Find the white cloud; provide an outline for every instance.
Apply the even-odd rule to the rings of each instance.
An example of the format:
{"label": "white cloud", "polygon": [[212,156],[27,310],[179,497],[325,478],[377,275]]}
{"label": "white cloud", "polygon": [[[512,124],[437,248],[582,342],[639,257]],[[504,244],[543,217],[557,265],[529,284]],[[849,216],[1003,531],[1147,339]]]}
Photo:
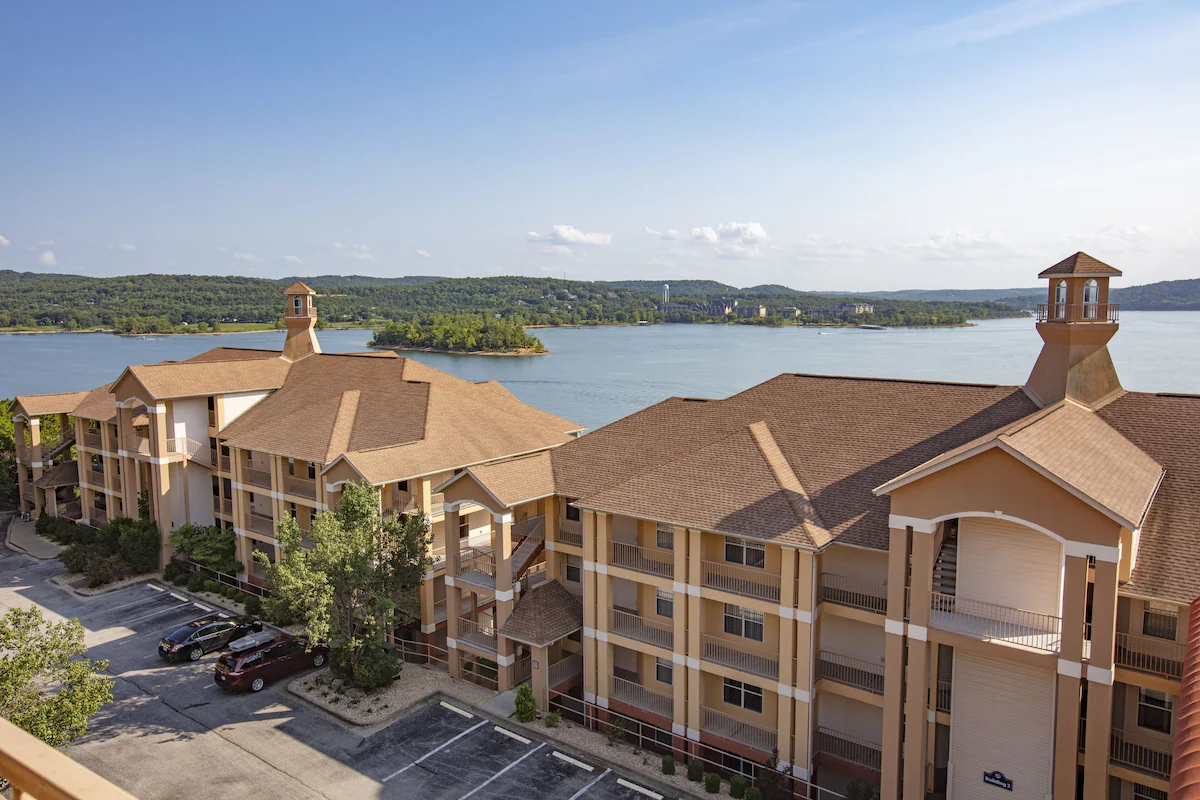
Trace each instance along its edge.
{"label": "white cloud", "polygon": [[216,250],[221,253],[229,253],[230,251],[228,247],[221,246],[217,246]]}
{"label": "white cloud", "polygon": [[336,250],[340,250],[344,249],[344,245],[341,243],[336,241],[331,243],[331,247]]}
{"label": "white cloud", "polygon": [[546,245],[541,248],[541,252],[554,256],[571,256],[573,252],[570,247],[560,244],[554,244],[552,245]]}
{"label": "white cloud", "polygon": [[39,244],[43,246],[51,247],[56,245],[56,241],[49,239],[39,239]]}
{"label": "white cloud", "polygon": [[112,250],[126,251],[127,252],[133,251],[136,249],[134,245],[130,244],[125,244],[115,245],[111,244],[111,243],[107,245],[107,249]]}
{"label": "white cloud", "polygon": [[720,257],[734,259],[760,257],[769,237],[760,222],[729,222],[719,224],[714,228],[710,226],[695,227],[691,231],[691,237],[696,242],[717,247],[717,253]]}
{"label": "white cloud", "polygon": [[56,258],[53,252],[47,250],[38,257],[38,262],[44,266],[56,266],[57,264]]}
{"label": "white cloud", "polygon": [[362,261],[376,261],[375,256],[369,252],[370,248],[364,244],[351,244],[348,255],[352,258]]}
{"label": "white cloud", "polygon": [[293,263],[302,265],[305,263],[302,259],[297,256],[293,255],[288,255],[284,257],[284,260]]}
{"label": "white cloud", "polygon": [[527,240],[535,242],[547,242],[560,245],[597,245],[601,246],[610,245],[612,238],[611,234],[599,233],[588,233],[569,225],[553,225],[550,233],[542,234],[530,231],[527,235]]}
{"label": "white cloud", "polygon": [[918,44],[927,47],[951,47],[999,38],[1132,2],[1137,0],[1011,0],[925,29],[918,36]]}
{"label": "white cloud", "polygon": [[416,256],[422,258],[430,258],[431,256],[430,252],[426,250],[422,249],[418,249],[414,251]]}
{"label": "white cloud", "polygon": [[7,247],[11,244],[9,240],[4,237],[5,236],[0,235],[0,247]]}
{"label": "white cloud", "polygon": [[705,226],[701,227],[693,228],[691,232],[692,238],[697,241],[708,244],[716,244],[720,241],[717,232],[711,227]]}
{"label": "white cloud", "polygon": [[840,240],[826,241],[819,235],[813,234],[806,237],[797,248],[797,259],[803,261],[829,261],[843,259],[862,258],[866,253],[865,249],[853,243]]}
{"label": "white cloud", "polygon": [[662,231],[652,229],[648,227],[644,227],[644,232],[651,237],[664,241],[676,241],[679,237],[679,232],[673,229],[669,229]]}
{"label": "white cloud", "polygon": [[240,252],[236,251],[232,254],[234,259],[249,262],[259,262],[263,260],[261,257],[253,253],[247,252]]}
{"label": "white cloud", "polygon": [[905,245],[904,248],[914,252],[919,259],[947,261],[954,260],[959,261],[966,260],[985,261],[1011,259],[1019,255],[1016,249],[996,232],[980,233],[968,230],[954,231],[948,230],[934,233],[924,241]]}

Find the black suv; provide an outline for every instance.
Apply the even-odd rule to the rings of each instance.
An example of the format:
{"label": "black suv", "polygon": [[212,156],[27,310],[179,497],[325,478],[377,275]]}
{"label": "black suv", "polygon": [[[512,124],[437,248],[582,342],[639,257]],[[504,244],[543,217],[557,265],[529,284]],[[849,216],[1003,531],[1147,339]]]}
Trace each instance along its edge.
{"label": "black suv", "polygon": [[162,639],[159,644],[158,651],[159,655],[170,662],[186,658],[191,661],[198,661],[205,653],[224,649],[231,642],[253,633],[262,631],[263,626],[261,620],[251,616],[230,616],[219,614],[214,614],[190,622]]}

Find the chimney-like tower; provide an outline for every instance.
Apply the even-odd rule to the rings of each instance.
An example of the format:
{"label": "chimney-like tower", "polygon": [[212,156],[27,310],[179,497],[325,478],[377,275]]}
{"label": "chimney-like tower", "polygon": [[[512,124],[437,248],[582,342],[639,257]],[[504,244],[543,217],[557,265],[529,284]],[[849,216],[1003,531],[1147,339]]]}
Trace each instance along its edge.
{"label": "chimney-like tower", "polygon": [[1106,346],[1118,329],[1119,305],[1109,303],[1109,278],[1123,275],[1120,271],[1083,253],[1079,252],[1040,273],[1039,278],[1049,279],[1047,302],[1037,307],[1037,330],[1045,343],[1025,388],[1043,407],[1068,397],[1091,408],[1123,390]]}
{"label": "chimney-like tower", "polygon": [[321,351],[315,332],[316,310],[313,303],[314,291],[302,282],[298,281],[285,290],[287,301],[284,318],[287,326],[287,334],[282,354],[284,358],[294,361]]}

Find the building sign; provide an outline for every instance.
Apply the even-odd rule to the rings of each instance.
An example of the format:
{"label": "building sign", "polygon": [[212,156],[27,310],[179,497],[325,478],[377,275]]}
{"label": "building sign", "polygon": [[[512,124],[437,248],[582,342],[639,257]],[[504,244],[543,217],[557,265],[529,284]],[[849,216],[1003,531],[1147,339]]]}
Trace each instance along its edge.
{"label": "building sign", "polygon": [[1012,780],[1007,778],[1001,771],[993,771],[983,773],[983,779],[984,783],[1004,789],[1009,791],[1013,791],[1013,784]]}

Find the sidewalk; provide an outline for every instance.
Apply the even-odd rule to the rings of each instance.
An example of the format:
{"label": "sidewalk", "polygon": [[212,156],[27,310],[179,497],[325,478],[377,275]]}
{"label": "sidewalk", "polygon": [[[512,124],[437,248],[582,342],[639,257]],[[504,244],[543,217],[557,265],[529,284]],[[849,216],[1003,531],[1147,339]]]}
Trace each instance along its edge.
{"label": "sidewalk", "polygon": [[7,543],[10,548],[30,555],[40,560],[50,560],[56,558],[61,551],[65,548],[36,534],[34,521],[23,522],[15,517],[10,522]]}

